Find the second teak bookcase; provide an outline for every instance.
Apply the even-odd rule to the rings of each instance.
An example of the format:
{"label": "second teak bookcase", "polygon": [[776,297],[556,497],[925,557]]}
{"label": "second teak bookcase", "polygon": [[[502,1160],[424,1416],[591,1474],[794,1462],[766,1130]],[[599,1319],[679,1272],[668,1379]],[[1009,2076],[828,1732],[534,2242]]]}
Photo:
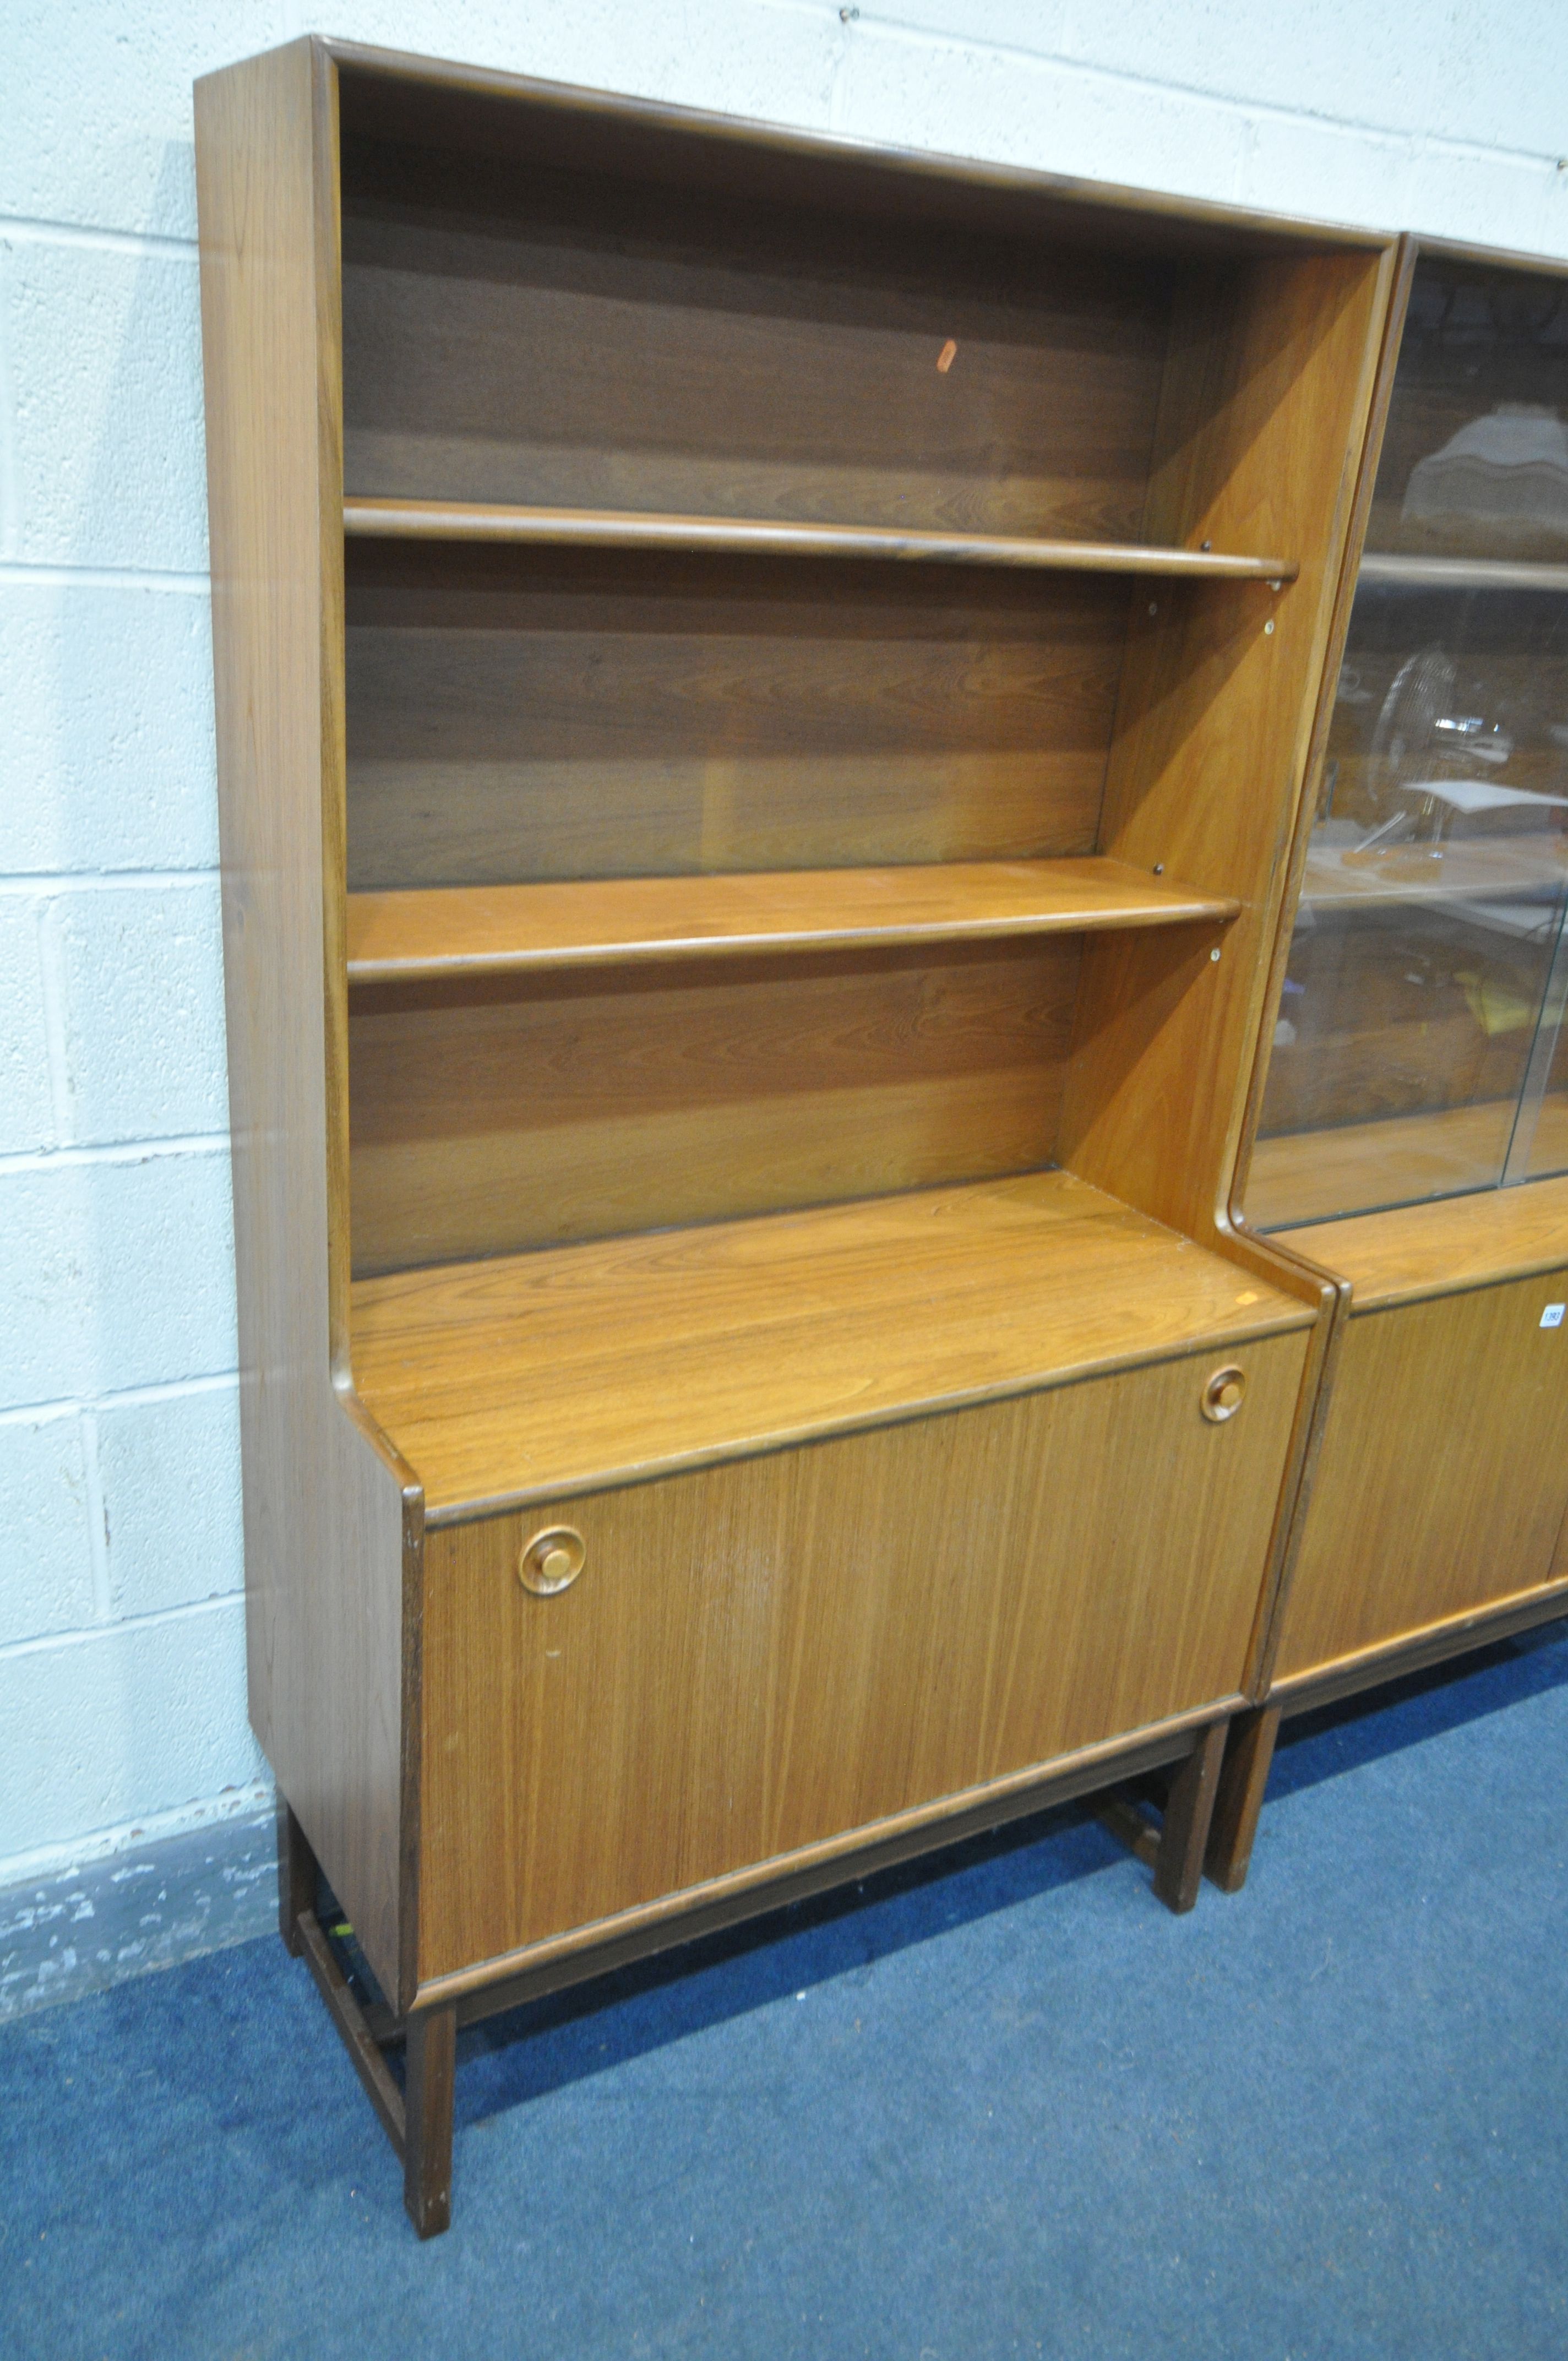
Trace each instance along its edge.
{"label": "second teak bookcase", "polygon": [[[197,102],[253,1717],[287,1801],[284,1930],[307,1954],[396,2144],[422,2231],[447,2220],[454,2037],[459,2021],[1047,1801],[1164,1766],[1174,1773],[1156,1883],[1190,1902],[1227,1719],[1245,1702],[1299,1478],[1332,1287],[1225,1221],[1297,808],[1309,762],[1394,259],[1389,243],[816,139],[309,39],[203,81]],[[381,1996],[348,1982],[316,1916],[318,1863]]]}

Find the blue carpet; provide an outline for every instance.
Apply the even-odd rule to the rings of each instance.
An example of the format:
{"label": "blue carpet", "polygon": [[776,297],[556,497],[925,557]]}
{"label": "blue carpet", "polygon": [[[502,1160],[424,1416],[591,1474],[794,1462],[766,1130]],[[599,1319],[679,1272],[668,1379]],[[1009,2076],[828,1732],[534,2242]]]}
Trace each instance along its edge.
{"label": "blue carpet", "polygon": [[1568,2349],[1568,1949],[1563,1938],[1568,1635],[1557,1629],[1287,1728],[1245,1894],[1175,1921],[1152,1901],[1146,1873],[1080,1812],[1063,1813],[685,1954],[683,1973],[663,1963],[472,2031],[460,2045],[455,2228],[421,2248],[402,2216],[398,2172],[305,1973],[273,1939],[247,1945],[21,2021],[0,2034],[0,2353],[60,2361],[433,2356],[907,2356],[907,2361],[986,2361],[986,2356],[1245,2356],[1245,2361],[1561,2356]]}

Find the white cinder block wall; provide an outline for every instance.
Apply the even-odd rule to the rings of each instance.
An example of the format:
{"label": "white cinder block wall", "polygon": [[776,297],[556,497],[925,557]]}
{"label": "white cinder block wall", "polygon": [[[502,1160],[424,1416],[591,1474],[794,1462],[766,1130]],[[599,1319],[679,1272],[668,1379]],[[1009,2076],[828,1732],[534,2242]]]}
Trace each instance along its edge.
{"label": "white cinder block wall", "polygon": [[299,0],[12,0],[0,12],[0,1885],[157,1829],[254,1806],[266,1771],[245,1721],[231,1234],[219,942],[191,93],[194,75],[310,28],[696,104],[1256,206],[1568,257],[1568,6],[1552,0],[335,0],[324,22]]}

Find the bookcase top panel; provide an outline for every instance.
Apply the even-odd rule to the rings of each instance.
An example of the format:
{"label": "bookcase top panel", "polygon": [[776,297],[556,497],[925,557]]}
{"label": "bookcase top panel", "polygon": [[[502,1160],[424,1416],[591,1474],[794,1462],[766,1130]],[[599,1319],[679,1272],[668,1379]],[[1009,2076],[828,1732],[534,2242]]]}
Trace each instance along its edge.
{"label": "bookcase top panel", "polygon": [[1281,1235],[1285,1242],[1324,1269],[1352,1280],[1357,1308],[1369,1309],[1524,1276],[1568,1265],[1568,1177],[1559,1176],[1505,1189],[1476,1191],[1458,1197],[1298,1228]]}
{"label": "bookcase top panel", "polygon": [[808,184],[815,197],[835,206],[910,219],[962,217],[998,233],[1019,230],[1097,242],[1139,239],[1170,252],[1386,248],[1390,237],[1358,228],[1274,215],[976,159],[914,151],[334,39],[322,44],[338,67],[345,137],[465,147],[469,153],[510,153],[522,136],[539,160],[718,186],[739,175],[762,196],[788,202]]}

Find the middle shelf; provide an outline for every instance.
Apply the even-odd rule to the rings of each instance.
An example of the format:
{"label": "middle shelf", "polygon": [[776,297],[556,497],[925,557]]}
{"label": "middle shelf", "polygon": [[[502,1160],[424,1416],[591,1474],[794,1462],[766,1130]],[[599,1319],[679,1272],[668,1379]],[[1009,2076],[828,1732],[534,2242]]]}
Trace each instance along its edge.
{"label": "middle shelf", "polygon": [[1240,911],[1237,900],[1192,891],[1108,856],[1059,859],[627,878],[350,894],[346,962],[352,985],[621,961],[663,960],[803,948],[892,945],[1229,921]]}
{"label": "middle shelf", "polygon": [[838,522],[349,495],[344,505],[344,531],[350,539],[465,542],[881,560],[1209,580],[1268,581],[1275,589],[1299,577],[1299,561],[1291,557],[1137,544],[1022,534]]}
{"label": "middle shelf", "polygon": [[394,1273],[354,1284],[351,1342],[358,1394],[423,1482],[433,1524],[1052,1384],[1310,1325],[1311,1310],[1060,1169],[1014,1177]]}

